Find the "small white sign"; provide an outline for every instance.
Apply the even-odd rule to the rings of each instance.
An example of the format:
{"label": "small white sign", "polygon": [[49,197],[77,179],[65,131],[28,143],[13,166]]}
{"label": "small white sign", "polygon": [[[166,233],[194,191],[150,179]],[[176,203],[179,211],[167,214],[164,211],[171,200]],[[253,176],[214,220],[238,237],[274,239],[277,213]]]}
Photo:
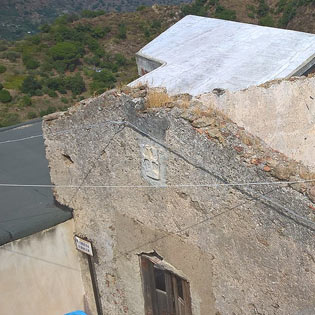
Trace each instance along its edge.
{"label": "small white sign", "polygon": [[78,250],[87,254],[91,256],[93,256],[93,253],[92,246],[91,242],[90,242],[78,237],[79,236],[75,236],[74,238],[77,250]]}

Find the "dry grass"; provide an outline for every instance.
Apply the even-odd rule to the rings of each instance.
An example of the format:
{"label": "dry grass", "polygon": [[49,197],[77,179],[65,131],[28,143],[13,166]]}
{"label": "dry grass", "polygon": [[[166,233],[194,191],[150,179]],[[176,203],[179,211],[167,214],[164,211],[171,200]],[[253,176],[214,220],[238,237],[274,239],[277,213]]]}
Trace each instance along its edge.
{"label": "dry grass", "polygon": [[172,101],[171,97],[165,92],[164,91],[160,91],[152,90],[153,91],[149,91],[147,95],[147,102],[146,106],[147,108],[151,108],[168,107],[169,105]]}

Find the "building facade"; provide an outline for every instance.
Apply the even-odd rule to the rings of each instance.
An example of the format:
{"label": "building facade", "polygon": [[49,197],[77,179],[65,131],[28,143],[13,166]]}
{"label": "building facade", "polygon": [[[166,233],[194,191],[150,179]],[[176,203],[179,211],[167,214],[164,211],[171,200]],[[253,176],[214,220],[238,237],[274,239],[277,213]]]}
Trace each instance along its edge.
{"label": "building facade", "polygon": [[[76,233],[92,242],[94,250],[93,263],[98,290],[98,298],[103,314],[286,314],[313,314],[315,309],[314,293],[315,288],[314,269],[315,248],[313,240],[315,228],[314,224],[313,173],[303,165],[270,148],[261,140],[239,127],[218,111],[187,95],[178,96],[157,108],[149,109],[145,106],[153,93],[163,93],[140,88],[134,90],[110,91],[97,98],[84,101],[66,112],[46,117],[44,124],[46,151],[57,200],[73,209]],[[295,184],[280,183],[287,177],[283,174],[295,175]],[[90,284],[86,281],[87,300],[92,301],[94,297]],[[81,256],[81,268],[84,274],[88,269],[88,260]]]}

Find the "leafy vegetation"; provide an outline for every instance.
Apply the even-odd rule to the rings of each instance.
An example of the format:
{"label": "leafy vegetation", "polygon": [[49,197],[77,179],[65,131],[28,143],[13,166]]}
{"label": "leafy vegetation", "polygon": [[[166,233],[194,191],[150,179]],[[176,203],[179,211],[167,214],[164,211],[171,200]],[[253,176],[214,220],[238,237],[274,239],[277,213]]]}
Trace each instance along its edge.
{"label": "leafy vegetation", "polygon": [[[66,109],[81,99],[102,93],[118,84],[127,83],[138,77],[134,54],[150,40],[169,26],[175,14],[170,17],[170,12],[169,8],[164,8],[163,15],[168,17],[168,22],[163,22],[159,14],[152,9],[144,7],[141,11],[119,15],[106,14],[102,11],[81,11],[81,17],[71,14],[60,16],[51,24],[46,24],[41,27],[41,31],[35,35],[28,35],[22,40],[11,43],[4,41],[0,41],[1,50],[0,55],[0,81],[4,87],[0,104],[0,126],[6,125],[42,116],[53,111]],[[144,34],[146,29],[149,34]]]}
{"label": "leafy vegetation", "polygon": [[0,65],[0,74],[6,72],[7,68],[3,65]]}
{"label": "leafy vegetation", "polygon": [[6,89],[1,89],[0,92],[0,102],[5,103],[6,103],[10,102],[12,98],[9,92],[10,91],[4,90]]}

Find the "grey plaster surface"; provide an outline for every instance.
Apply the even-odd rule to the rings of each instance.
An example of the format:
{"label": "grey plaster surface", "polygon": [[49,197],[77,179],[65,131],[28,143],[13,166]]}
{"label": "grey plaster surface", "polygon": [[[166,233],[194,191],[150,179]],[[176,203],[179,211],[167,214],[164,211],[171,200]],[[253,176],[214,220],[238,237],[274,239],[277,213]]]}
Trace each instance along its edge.
{"label": "grey plaster surface", "polygon": [[[140,50],[137,55],[163,63],[162,66],[134,81],[129,85],[134,86],[145,83],[152,87],[165,87],[170,94],[187,93],[197,95],[211,91],[216,88],[222,88],[234,91],[275,79],[289,77],[297,73],[299,69],[312,62],[315,56],[315,35],[306,33],[215,19],[193,16],[186,16]],[[148,69],[143,69],[142,74]]]}
{"label": "grey plaster surface", "polygon": [[[29,235],[43,230],[70,219],[72,216],[71,212],[63,210],[55,205],[51,188],[11,187],[0,187],[0,245]],[[0,183],[17,184],[51,184],[50,179],[48,165],[45,155],[45,150],[42,136],[24,141],[0,144]],[[41,120],[35,122],[24,124],[10,128],[6,128],[0,129],[0,142],[42,134]]]}
{"label": "grey plaster surface", "polygon": [[[304,314],[313,315],[315,306],[314,293],[315,286],[314,277],[314,214],[307,196],[290,187],[263,185],[203,187],[192,186],[213,183],[250,183],[278,181],[273,172],[264,170],[259,161],[260,154],[280,165],[278,176],[286,170],[292,174],[291,168],[281,161],[281,155],[266,147],[262,141],[248,134],[220,114],[210,110],[203,118],[208,120],[207,127],[196,130],[199,117],[194,109],[198,100],[192,99],[189,108],[174,107],[139,111],[135,108],[139,100],[113,90],[93,99],[83,101],[65,113],[44,122],[45,142],[53,182],[60,185],[83,183],[87,185],[109,185],[113,187],[80,189],[74,199],[72,191],[56,187],[56,199],[74,209],[76,232],[90,240],[95,250],[94,262],[101,302],[105,314],[121,314],[136,315],[145,314],[141,274],[138,254],[156,251],[170,264],[183,273],[190,283],[193,314],[198,315],[233,314]],[[96,127],[81,131],[73,126],[93,125]],[[89,288],[86,292],[89,301],[93,299],[93,293]],[[124,126],[103,121],[125,121]],[[71,157],[71,164],[61,156],[65,153]],[[171,187],[157,187],[159,182],[165,183]],[[69,130],[67,134],[57,133],[64,129]]]}

